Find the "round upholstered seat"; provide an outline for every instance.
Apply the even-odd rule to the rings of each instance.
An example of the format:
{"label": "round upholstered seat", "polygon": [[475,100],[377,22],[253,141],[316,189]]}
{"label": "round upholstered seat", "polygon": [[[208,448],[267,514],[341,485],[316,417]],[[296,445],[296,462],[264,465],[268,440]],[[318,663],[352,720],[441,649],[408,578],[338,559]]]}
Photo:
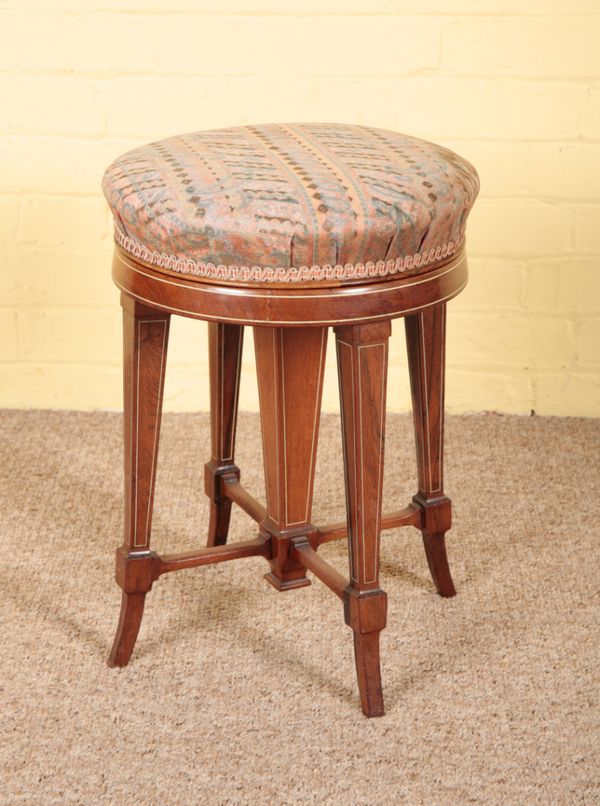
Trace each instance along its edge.
{"label": "round upholstered seat", "polygon": [[433,143],[389,131],[361,126],[317,123],[258,125],[189,133],[148,144],[128,152],[108,166],[102,188],[114,215],[116,241],[121,248],[141,262],[160,269],[225,283],[256,283],[355,282],[402,274],[428,271],[452,257],[462,247],[467,217],[480,187],[474,166],[453,152]]}

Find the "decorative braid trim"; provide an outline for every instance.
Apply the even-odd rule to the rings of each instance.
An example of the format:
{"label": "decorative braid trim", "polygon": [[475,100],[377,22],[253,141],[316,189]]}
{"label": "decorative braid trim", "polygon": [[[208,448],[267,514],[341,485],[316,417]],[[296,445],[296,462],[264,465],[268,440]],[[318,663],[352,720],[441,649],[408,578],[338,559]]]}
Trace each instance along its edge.
{"label": "decorative braid trim", "polygon": [[149,249],[138,241],[126,235],[115,220],[115,240],[126,252],[148,264],[186,274],[216,280],[235,282],[299,282],[331,280],[342,281],[386,276],[426,267],[454,254],[463,242],[464,231],[457,241],[450,241],[440,246],[422,252],[393,259],[351,264],[321,265],[294,267],[273,267],[225,265],[201,262],[190,258],[184,258]]}

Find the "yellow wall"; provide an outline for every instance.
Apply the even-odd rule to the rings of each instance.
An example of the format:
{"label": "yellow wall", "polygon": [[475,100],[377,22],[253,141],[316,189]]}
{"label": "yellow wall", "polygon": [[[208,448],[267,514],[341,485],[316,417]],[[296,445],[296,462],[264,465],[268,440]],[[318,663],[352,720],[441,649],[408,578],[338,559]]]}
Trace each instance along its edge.
{"label": "yellow wall", "polygon": [[[110,282],[111,226],[99,185],[104,167],[121,152],[146,141],[189,130],[272,120],[318,120],[368,123],[435,140],[460,152],[478,167],[483,185],[468,231],[471,272],[469,289],[450,305],[447,400],[449,411],[491,410],[600,416],[600,0],[105,0],[0,0],[0,406],[83,408],[120,408],[120,320],[117,291]],[[166,395],[168,409],[207,408],[205,324],[180,319],[174,323]],[[390,407],[401,411],[409,406],[402,328],[397,324],[392,351]],[[241,406],[258,407],[250,348],[245,356]],[[329,355],[325,408],[337,409],[335,365]]]}

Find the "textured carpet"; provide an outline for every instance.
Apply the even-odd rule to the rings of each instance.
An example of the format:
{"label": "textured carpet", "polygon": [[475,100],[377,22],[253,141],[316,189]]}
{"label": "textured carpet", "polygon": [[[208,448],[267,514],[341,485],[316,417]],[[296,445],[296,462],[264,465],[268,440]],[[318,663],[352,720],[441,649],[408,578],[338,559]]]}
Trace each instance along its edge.
{"label": "textured carpet", "polygon": [[[4,412],[0,414],[0,618],[3,639],[0,666],[0,804],[115,804],[162,805],[225,804],[595,804],[600,803],[600,593],[600,421],[482,416],[449,418],[447,433],[447,488],[455,503],[455,524],[447,543],[459,596],[444,601],[433,592],[418,532],[408,528],[385,533],[382,542],[382,583],[389,595],[389,621],[381,642],[387,715],[372,721],[360,715],[349,632],[338,599],[320,583],[281,595],[261,579],[268,565],[260,558],[179,572],[160,579],[150,594],[136,651],[128,669],[110,670],[105,663],[116,625],[120,596],[113,579],[113,555],[121,534],[121,417],[113,413]],[[165,416],[157,482],[153,547],[159,550],[189,550],[204,541],[206,509],[201,474],[209,432],[206,414]],[[315,522],[343,518],[340,429],[335,417],[324,417],[319,453]],[[414,450],[408,417],[391,416],[389,426],[385,498],[389,509],[405,505],[414,489]],[[262,497],[262,468],[256,415],[241,415],[238,456],[248,488]],[[232,523],[232,540],[255,536],[254,525],[239,511]],[[342,541],[321,548],[331,563],[346,571],[346,547]]]}

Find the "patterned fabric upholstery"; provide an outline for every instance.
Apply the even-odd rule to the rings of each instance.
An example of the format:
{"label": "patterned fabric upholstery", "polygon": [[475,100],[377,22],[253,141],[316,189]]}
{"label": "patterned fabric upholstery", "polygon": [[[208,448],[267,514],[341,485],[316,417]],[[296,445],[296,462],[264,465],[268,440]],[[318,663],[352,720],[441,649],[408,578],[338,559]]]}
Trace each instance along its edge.
{"label": "patterned fabric upholstery", "polygon": [[390,131],[360,126],[315,123],[259,125],[189,133],[136,148],[114,161],[104,175],[103,190],[114,215],[116,242],[141,261],[169,270],[225,282],[355,281],[365,278],[429,270],[462,247],[467,217],[480,187],[475,168],[452,151],[432,143]]}

